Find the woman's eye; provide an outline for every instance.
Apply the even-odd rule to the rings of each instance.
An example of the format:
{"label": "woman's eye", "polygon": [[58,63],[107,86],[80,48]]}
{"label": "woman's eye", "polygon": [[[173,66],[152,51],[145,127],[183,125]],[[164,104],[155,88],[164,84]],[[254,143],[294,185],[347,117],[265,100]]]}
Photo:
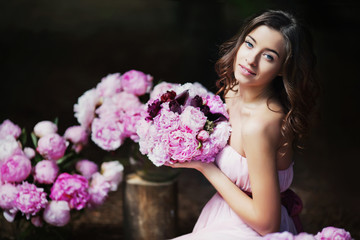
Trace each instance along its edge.
{"label": "woman's eye", "polygon": [[268,54],[264,54],[265,58],[270,61],[273,61],[274,60],[274,56],[273,58],[272,56]]}
{"label": "woman's eye", "polygon": [[254,47],[253,46],[253,44],[248,41],[245,41],[246,46],[250,48]]}

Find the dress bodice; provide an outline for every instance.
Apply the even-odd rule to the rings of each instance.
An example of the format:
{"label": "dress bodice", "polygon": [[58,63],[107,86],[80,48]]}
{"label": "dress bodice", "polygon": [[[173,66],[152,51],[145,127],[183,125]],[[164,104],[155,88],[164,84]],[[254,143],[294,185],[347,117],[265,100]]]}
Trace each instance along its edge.
{"label": "dress bodice", "polygon": [[[236,150],[229,145],[228,145],[217,155],[216,162],[218,166],[231,180],[233,182],[241,189],[247,192],[251,192],[250,180],[249,179],[248,166],[247,159],[239,154]],[[288,189],[292,183],[293,177],[293,162],[288,169],[283,170],[279,170],[278,173],[280,187],[280,191],[282,192]]]}

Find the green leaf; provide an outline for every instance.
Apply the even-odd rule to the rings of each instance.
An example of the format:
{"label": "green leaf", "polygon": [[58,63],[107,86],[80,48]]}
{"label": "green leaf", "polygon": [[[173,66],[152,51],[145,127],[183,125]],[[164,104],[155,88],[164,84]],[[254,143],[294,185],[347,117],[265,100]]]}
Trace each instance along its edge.
{"label": "green leaf", "polygon": [[20,136],[19,139],[23,147],[24,146],[25,146],[27,142],[27,132],[25,128],[23,128]]}
{"label": "green leaf", "polygon": [[31,137],[34,147],[37,148],[38,140],[35,134],[34,133],[33,131],[31,134]]}
{"label": "green leaf", "polygon": [[57,165],[61,165],[63,163],[68,159],[71,157],[72,157],[76,154],[73,152],[71,152],[65,155],[61,158],[57,160]]}
{"label": "green leaf", "polygon": [[54,122],[55,125],[58,126],[59,119],[60,118],[56,117],[53,122]]}

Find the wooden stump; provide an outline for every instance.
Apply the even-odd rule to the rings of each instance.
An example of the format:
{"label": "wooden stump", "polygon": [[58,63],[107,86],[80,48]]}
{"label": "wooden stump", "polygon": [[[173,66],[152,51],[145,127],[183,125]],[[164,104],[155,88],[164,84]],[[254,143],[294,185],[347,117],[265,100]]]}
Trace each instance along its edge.
{"label": "wooden stump", "polygon": [[172,238],[176,236],[177,214],[177,183],[175,180],[167,182],[155,182],[145,181],[135,174],[129,174],[126,179],[124,191],[124,230],[126,239],[137,240],[159,240]]}

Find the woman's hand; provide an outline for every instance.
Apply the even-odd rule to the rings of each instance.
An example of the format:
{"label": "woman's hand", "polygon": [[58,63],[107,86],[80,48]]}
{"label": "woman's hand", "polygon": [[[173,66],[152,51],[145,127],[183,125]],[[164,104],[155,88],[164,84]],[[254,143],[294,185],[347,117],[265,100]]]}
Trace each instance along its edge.
{"label": "woman's hand", "polygon": [[195,169],[202,172],[206,169],[215,166],[214,163],[206,163],[199,161],[190,161],[192,162],[172,163],[167,163],[164,165],[173,168],[190,168]]}

